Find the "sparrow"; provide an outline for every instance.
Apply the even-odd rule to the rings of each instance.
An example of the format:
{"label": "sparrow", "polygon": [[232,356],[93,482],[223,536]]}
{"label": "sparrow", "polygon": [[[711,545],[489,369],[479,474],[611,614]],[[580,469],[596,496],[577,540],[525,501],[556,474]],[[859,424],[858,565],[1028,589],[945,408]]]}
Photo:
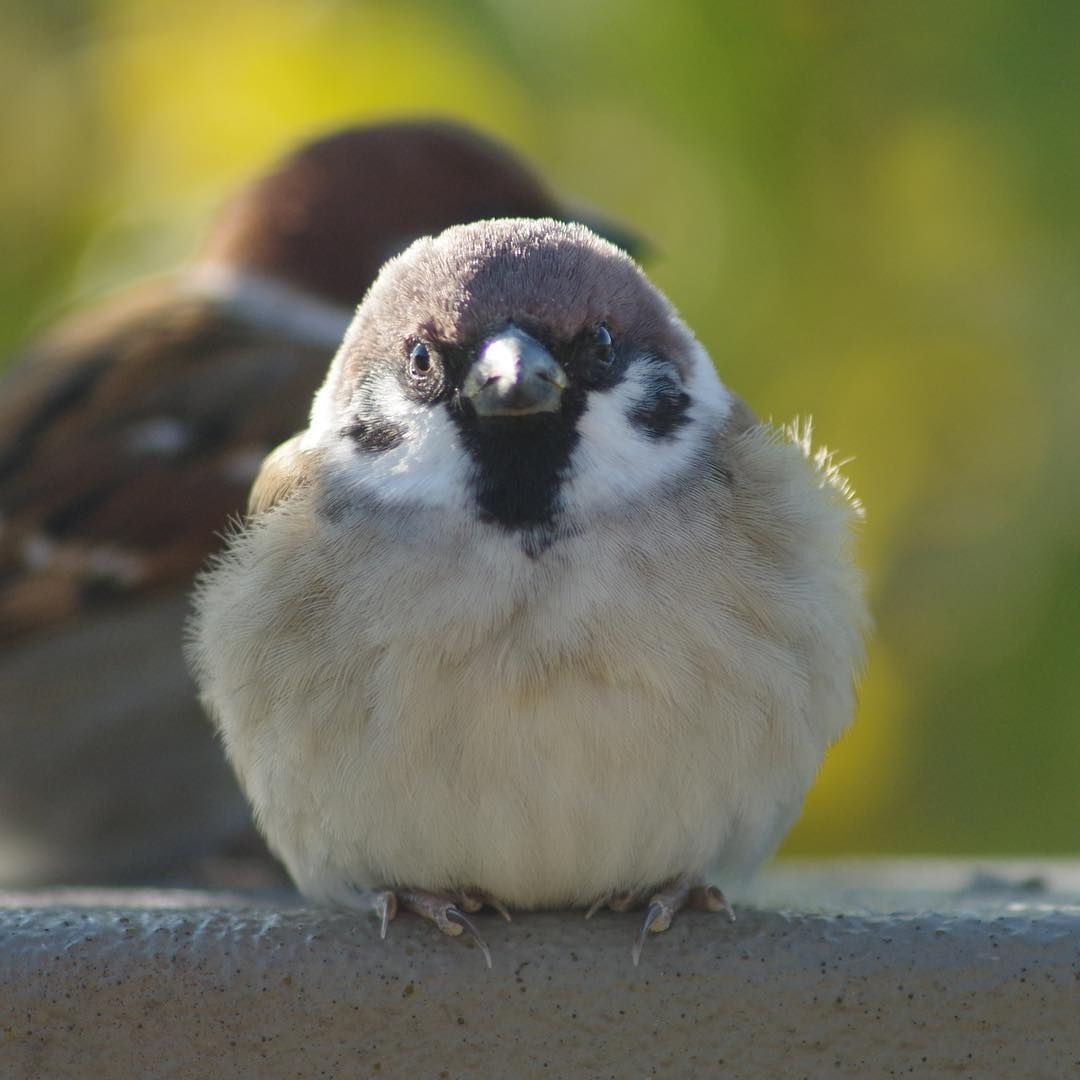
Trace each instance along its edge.
{"label": "sparrow", "polygon": [[570,214],[511,150],[466,128],[445,122],[402,122],[341,130],[302,145],[227,203],[194,262],[172,275],[145,283],[66,323],[30,349],[0,381],[0,743],[0,886],[161,879],[248,838],[250,816],[198,702],[182,657],[182,629],[192,577],[215,547],[230,515],[241,514],[254,475],[269,450],[304,427],[310,402],[363,294],[384,262],[420,236],[456,223],[500,215],[549,216]]}
{"label": "sparrow", "polygon": [[260,827],[302,892],[315,901],[357,907],[374,904],[383,933],[400,906],[418,912],[453,937],[466,931],[488,953],[466,911],[646,906],[633,961],[649,933],[667,929],[679,908],[728,909],[715,882],[742,879],[772,852],[795,819],[826,750],[852,718],[867,617],[850,545],[860,507],[828,453],[811,451],[808,429],[765,425],[721,382],[707,352],[630,256],[584,227],[547,220],[510,219],[467,224],[420,240],[385,266],[361,305],[313,402],[309,426],[269,455],[252,487],[247,518],[197,584],[189,645],[192,670]]}

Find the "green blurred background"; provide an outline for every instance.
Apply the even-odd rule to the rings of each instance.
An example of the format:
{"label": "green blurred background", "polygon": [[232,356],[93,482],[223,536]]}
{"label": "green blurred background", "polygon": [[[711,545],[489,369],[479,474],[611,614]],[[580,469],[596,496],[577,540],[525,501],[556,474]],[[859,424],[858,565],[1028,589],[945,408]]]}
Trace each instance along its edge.
{"label": "green blurred background", "polygon": [[58,313],[138,275],[170,268],[191,252],[222,196],[302,138],[344,122],[404,115],[446,115],[470,122],[518,147],[558,189],[640,230],[655,248],[648,268],[710,349],[724,379],[766,417],[814,416],[818,439],[853,459],[847,470],[868,511],[860,546],[877,627],[857,725],[832,753],[786,852],[1077,852],[1080,841],[1080,231],[1080,4],[1017,0],[704,2],[468,0],[451,4],[257,0],[6,0],[0,10],[0,251],[0,356],[7,356]]}

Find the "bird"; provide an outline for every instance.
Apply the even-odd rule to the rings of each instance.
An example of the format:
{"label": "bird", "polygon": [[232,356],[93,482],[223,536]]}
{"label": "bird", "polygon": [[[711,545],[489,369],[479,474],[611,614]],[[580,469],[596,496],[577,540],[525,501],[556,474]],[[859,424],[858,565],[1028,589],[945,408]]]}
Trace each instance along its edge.
{"label": "bird", "polygon": [[851,722],[868,618],[852,544],[862,509],[831,454],[813,449],[808,427],[763,423],[721,379],[704,347],[630,255],[584,227],[551,220],[504,219],[457,226],[418,241],[385,266],[360,306],[313,402],[309,426],[268,455],[252,488],[247,515],[198,582],[187,651],[200,691],[265,836],[303,893],[314,901],[376,912],[382,934],[402,906],[486,949],[469,912],[645,907],[632,958],[686,906],[730,911],[722,887],[753,872],[791,827],[828,747]]}
{"label": "bird", "polygon": [[305,427],[309,404],[362,296],[384,262],[418,237],[457,223],[498,216],[576,216],[510,148],[462,124],[440,120],[410,120],[347,127],[314,137],[288,154],[226,202],[195,259],[177,272],[136,285],[66,321],[27,349],[0,381],[0,742],[0,886],[200,880],[224,851],[252,852],[249,812],[199,705],[182,657],[182,631],[192,577],[216,546],[230,516],[241,513],[253,478],[268,450]]}

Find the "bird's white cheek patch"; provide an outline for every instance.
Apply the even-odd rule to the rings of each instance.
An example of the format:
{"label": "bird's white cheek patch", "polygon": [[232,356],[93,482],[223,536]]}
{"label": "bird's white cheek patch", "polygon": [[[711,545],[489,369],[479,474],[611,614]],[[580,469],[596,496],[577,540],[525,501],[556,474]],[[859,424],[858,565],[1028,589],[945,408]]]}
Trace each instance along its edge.
{"label": "bird's white cheek patch", "polygon": [[730,409],[730,396],[721,383],[706,353],[699,346],[693,358],[685,389],[691,400],[687,413],[687,422],[666,438],[654,438],[628,419],[650,390],[643,368],[632,364],[624,380],[608,392],[593,392],[589,397],[587,409],[578,424],[580,438],[572,456],[563,491],[562,509],[572,514],[611,509],[640,500],[656,488],[678,476],[694,461],[709,434],[721,426]]}
{"label": "bird's white cheek patch", "polygon": [[468,496],[469,461],[456,427],[443,405],[422,405],[405,397],[395,377],[388,375],[364,387],[365,401],[356,403],[359,409],[401,426],[405,433],[399,444],[383,451],[359,449],[347,436],[340,435],[341,418],[332,416],[325,402],[314,411],[320,430],[313,425],[309,437],[324,448],[333,464],[335,475],[351,490],[386,503],[432,509],[463,509]]}
{"label": "bird's white cheek patch", "polygon": [[413,504],[427,508],[461,509],[465,505],[468,495],[467,483],[469,463],[456,428],[443,406],[418,411],[402,444],[389,451],[364,456],[357,464],[364,471],[364,487],[385,501]]}

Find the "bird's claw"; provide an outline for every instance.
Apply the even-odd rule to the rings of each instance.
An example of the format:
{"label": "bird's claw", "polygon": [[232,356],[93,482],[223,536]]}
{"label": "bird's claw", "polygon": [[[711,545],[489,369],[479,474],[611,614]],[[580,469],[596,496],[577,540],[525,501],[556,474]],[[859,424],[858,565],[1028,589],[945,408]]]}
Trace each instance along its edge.
{"label": "bird's claw", "polygon": [[443,911],[444,921],[437,921],[437,925],[445,933],[451,936],[459,936],[465,931],[483,955],[487,968],[492,969],[492,962],[489,949],[474,925],[456,905],[449,905]]}
{"label": "bird's claw", "polygon": [[676,913],[686,904],[690,889],[684,885],[677,885],[669,889],[659,892],[650,899],[642,925],[632,949],[633,966],[638,967],[643,946],[649,933],[660,933],[669,929]]}
{"label": "bird's claw", "polygon": [[642,925],[632,948],[632,958],[634,966],[638,966],[645,941],[650,933],[660,933],[669,929],[677,912],[685,907],[711,912],[726,912],[731,921],[735,920],[734,912],[722,891],[715,886],[699,884],[691,886],[684,880],[677,880],[663,887],[650,898]]}
{"label": "bird's claw", "polygon": [[693,909],[715,913],[725,912],[730,922],[735,922],[736,918],[734,910],[724,894],[718,887],[710,885],[699,885],[691,888],[687,902],[687,906]]}
{"label": "bird's claw", "polygon": [[507,922],[512,922],[511,914],[507,908],[498,900],[490,895],[484,894],[484,903],[495,911]]}
{"label": "bird's claw", "polygon": [[648,908],[640,930],[632,948],[632,958],[635,968],[639,965],[641,953],[647,936],[650,932],[658,933],[668,929],[672,921],[673,913],[657,902],[651,902]]}
{"label": "bird's claw", "polygon": [[481,892],[460,892],[458,896],[458,904],[465,911],[471,914],[478,912],[487,906],[495,911],[507,922],[511,922],[512,918],[507,908],[496,898],[487,893]]}
{"label": "bird's claw", "polygon": [[602,908],[606,906],[609,910],[622,913],[629,910],[639,902],[639,894],[631,892],[611,893],[604,894],[593,903],[585,914],[585,919],[590,919]]}
{"label": "bird's claw", "polygon": [[455,899],[419,890],[405,889],[393,890],[385,889],[374,892],[372,903],[373,910],[380,923],[380,937],[385,939],[390,921],[394,919],[400,905],[434,923],[441,932],[451,937],[467,936],[480,951],[488,968],[492,967],[490,950],[474,925],[465,912],[474,913],[487,904],[509,921],[511,915],[502,904],[485,894],[461,893]]}
{"label": "bird's claw", "polygon": [[389,924],[397,914],[397,897],[392,891],[384,890],[374,893],[373,902],[373,910],[380,922],[380,938],[385,940]]}
{"label": "bird's claw", "polygon": [[607,904],[609,897],[605,894],[598,898],[587,910],[584,917],[587,920],[591,919],[599,910]]}

